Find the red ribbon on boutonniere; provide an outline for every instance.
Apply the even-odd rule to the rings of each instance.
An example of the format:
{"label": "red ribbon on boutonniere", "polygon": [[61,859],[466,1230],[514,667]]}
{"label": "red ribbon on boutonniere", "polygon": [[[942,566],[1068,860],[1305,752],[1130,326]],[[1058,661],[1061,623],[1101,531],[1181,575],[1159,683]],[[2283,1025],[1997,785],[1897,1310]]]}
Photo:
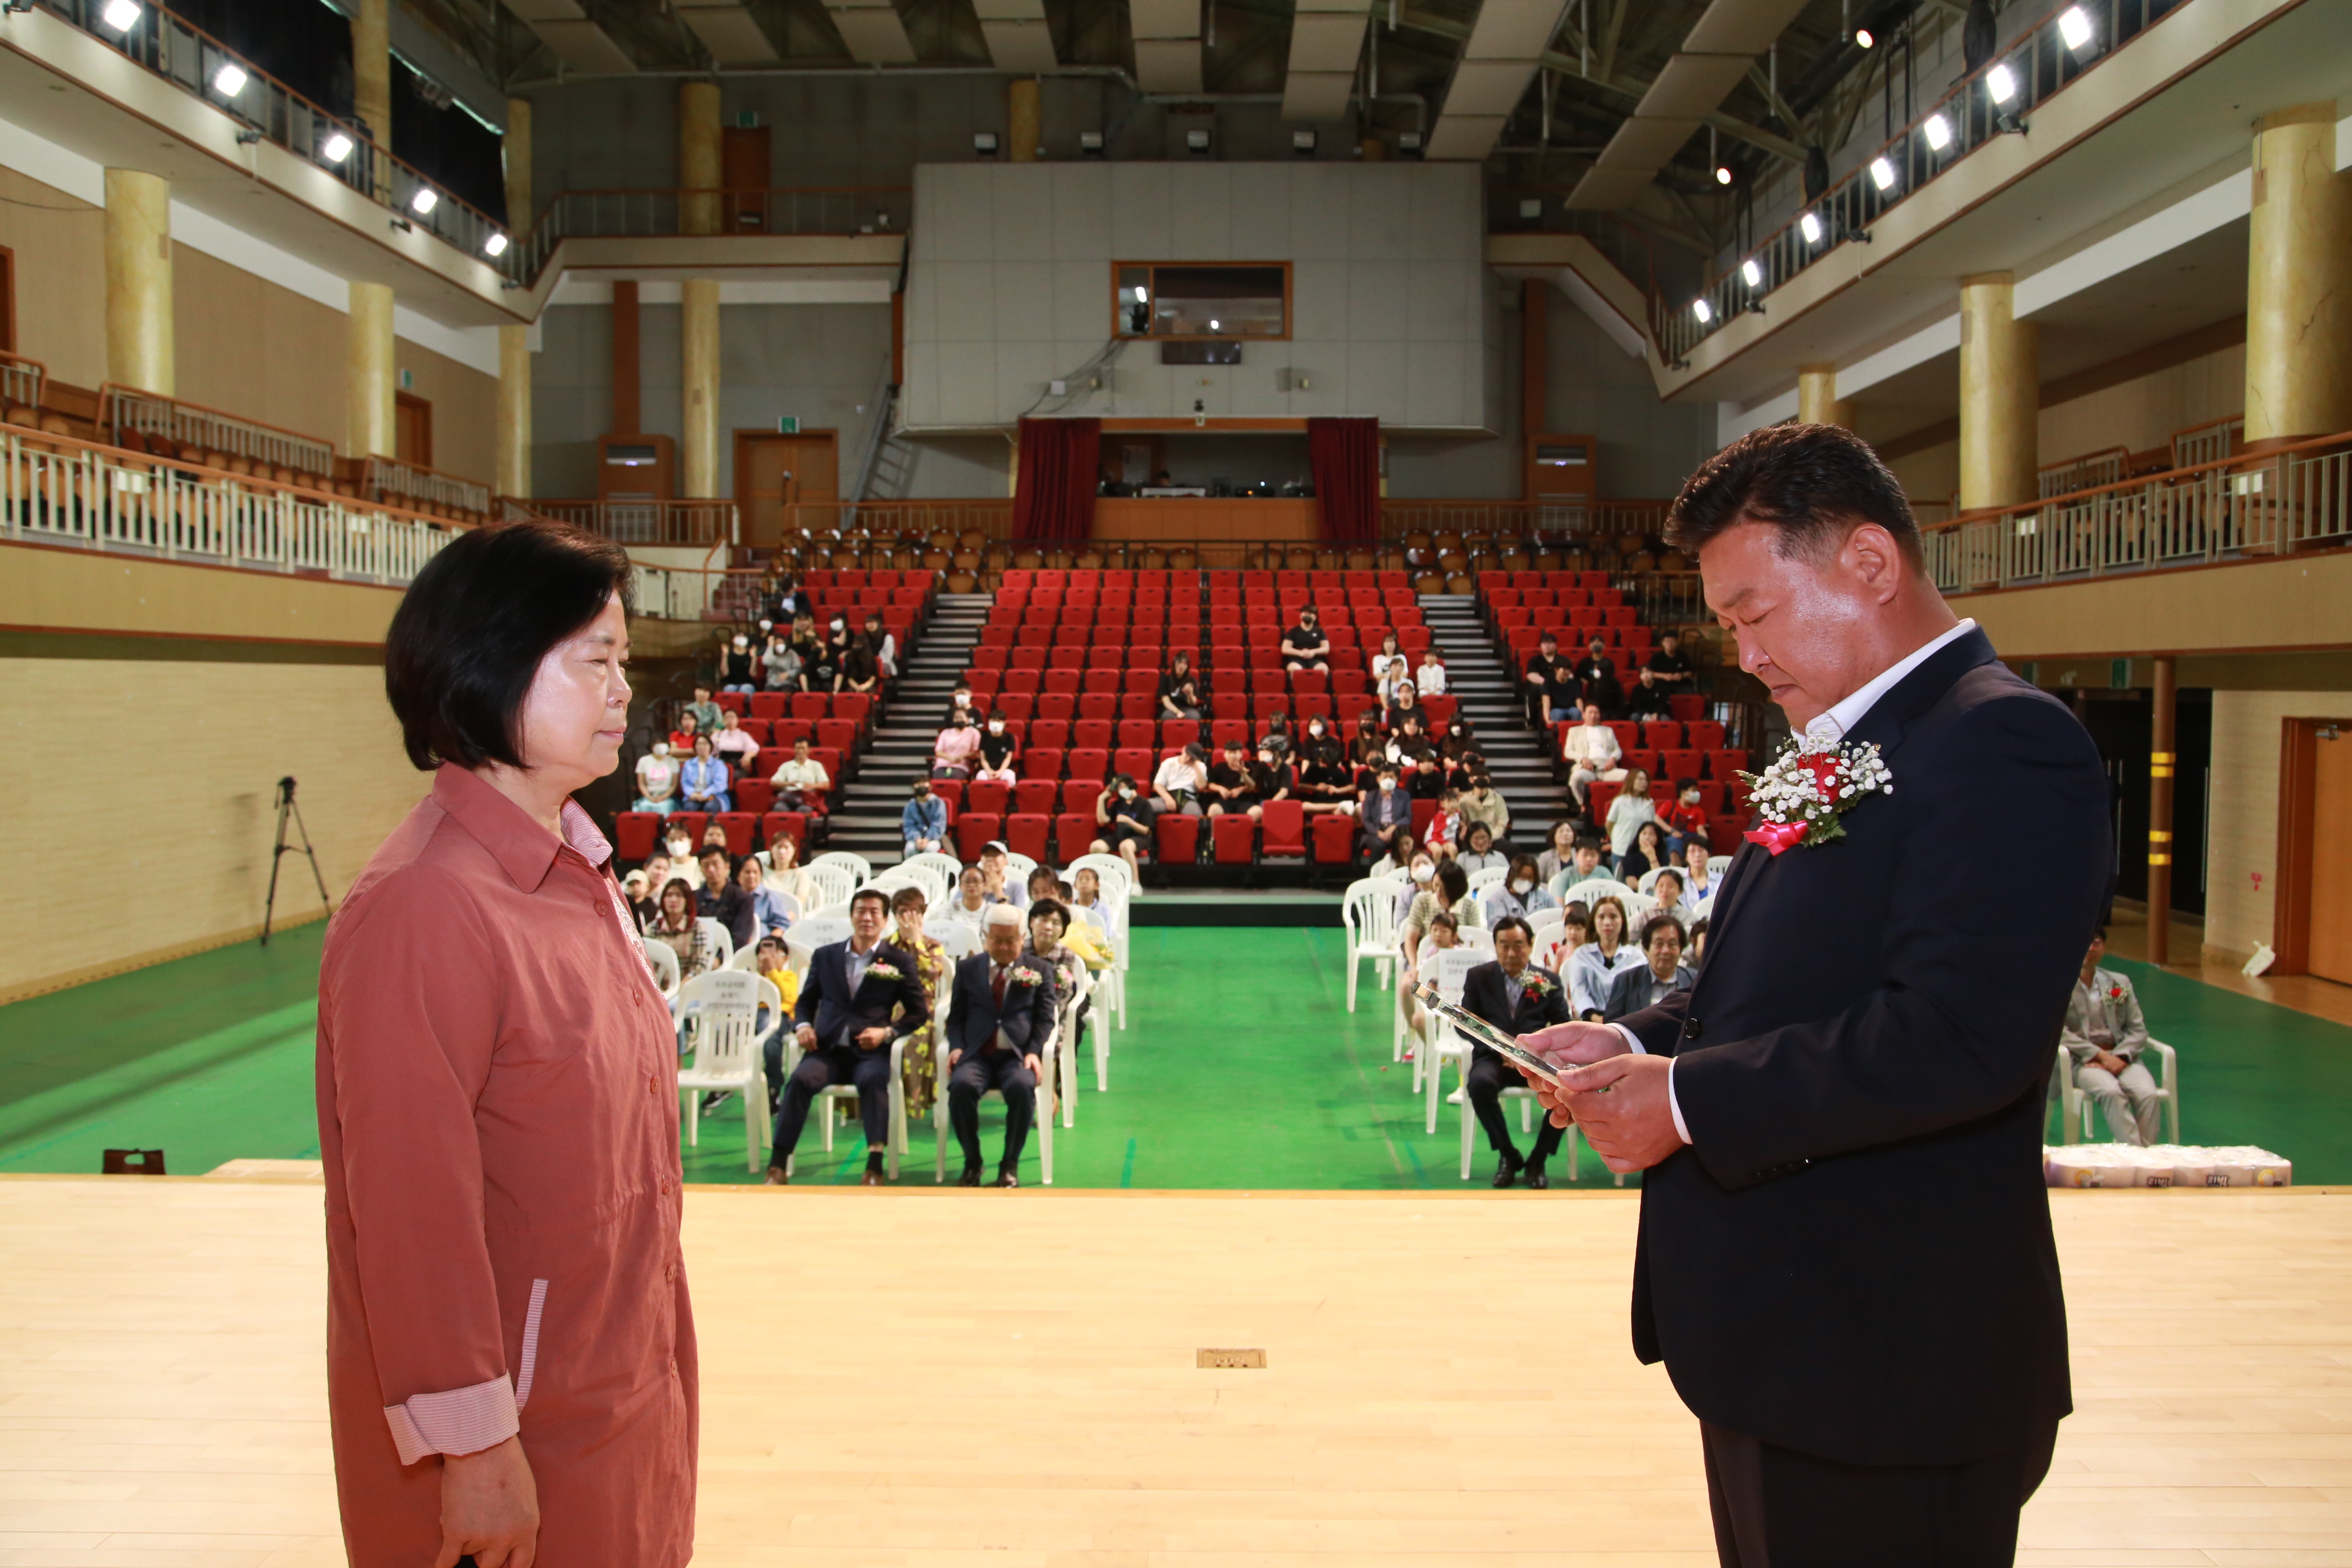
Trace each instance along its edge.
{"label": "red ribbon on boutonniere", "polygon": [[1743,835],[1747,840],[1760,845],[1775,857],[1801,842],[1808,831],[1809,824],[1801,822],[1768,823]]}

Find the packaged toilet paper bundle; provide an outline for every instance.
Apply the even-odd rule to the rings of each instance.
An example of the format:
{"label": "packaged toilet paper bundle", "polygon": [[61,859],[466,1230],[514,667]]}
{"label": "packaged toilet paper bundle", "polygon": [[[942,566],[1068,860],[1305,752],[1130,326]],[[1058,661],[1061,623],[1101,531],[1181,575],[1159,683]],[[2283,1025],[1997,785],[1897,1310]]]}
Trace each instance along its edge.
{"label": "packaged toilet paper bundle", "polygon": [[2178,1145],[2136,1146],[2109,1143],[2045,1147],[2045,1175],[2053,1187],[2282,1186],[2292,1184],[2292,1162],[2254,1146],[2202,1147]]}

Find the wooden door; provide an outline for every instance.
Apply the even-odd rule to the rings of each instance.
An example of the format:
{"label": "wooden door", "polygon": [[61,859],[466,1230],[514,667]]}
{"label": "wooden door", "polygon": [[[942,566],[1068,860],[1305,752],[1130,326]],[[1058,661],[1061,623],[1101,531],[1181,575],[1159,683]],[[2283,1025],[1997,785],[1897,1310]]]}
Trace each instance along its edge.
{"label": "wooden door", "polygon": [[2308,967],[2312,974],[2340,983],[2352,984],[2352,732],[2335,725],[2316,727],[2313,756]]}
{"label": "wooden door", "polygon": [[403,463],[424,468],[432,468],[432,409],[429,401],[406,393],[395,393],[395,458]]}
{"label": "wooden door", "polygon": [[756,547],[773,547],[788,527],[793,530],[837,527],[836,509],[825,504],[838,500],[836,432],[825,429],[787,436],[758,431],[738,431],[735,474],[736,501],[742,514],[747,543]]}
{"label": "wooden door", "polygon": [[721,186],[729,195],[723,197],[722,231],[730,234],[761,233],[769,228],[764,194],[771,182],[771,129],[763,127],[722,127]]}

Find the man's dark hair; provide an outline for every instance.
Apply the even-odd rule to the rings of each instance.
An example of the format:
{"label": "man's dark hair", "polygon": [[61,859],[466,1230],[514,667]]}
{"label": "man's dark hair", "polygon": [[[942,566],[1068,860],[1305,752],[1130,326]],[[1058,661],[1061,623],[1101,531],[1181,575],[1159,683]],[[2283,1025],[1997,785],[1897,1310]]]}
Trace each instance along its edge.
{"label": "man's dark hair", "polygon": [[1042,916],[1053,916],[1060,921],[1063,930],[1066,931],[1071,924],[1069,912],[1064,905],[1054,898],[1042,898],[1033,901],[1027,911],[1027,918],[1033,921]]}
{"label": "man's dark hair", "polygon": [[1669,511],[1664,539],[1676,550],[1692,553],[1741,521],[1763,522],[1780,530],[1776,552],[1784,557],[1802,552],[1825,557],[1860,523],[1874,522],[1888,531],[1915,568],[1925,561],[1921,535],[1903,489],[1869,445],[1843,427],[1822,425],[1781,425],[1759,429],[1727,446],[1701,466],[1685,483]]}
{"label": "man's dark hair", "polygon": [[1696,780],[1685,776],[1675,781],[1674,786],[1678,795],[1682,793],[1696,787]]}
{"label": "man's dark hair", "polygon": [[1641,944],[1644,952],[1648,949],[1654,935],[1664,930],[1672,930],[1677,937],[1678,944],[1683,942],[1683,931],[1680,922],[1672,915],[1661,912],[1652,916],[1643,926]]}
{"label": "man's dark hair", "polygon": [[853,911],[862,900],[871,900],[879,904],[885,916],[889,914],[891,905],[889,893],[880,889],[869,886],[856,889],[849,901],[849,907]]}
{"label": "man's dark hair", "polygon": [[472,769],[493,761],[521,769],[520,712],[547,652],[593,621],[616,592],[628,608],[635,574],[624,547],[569,525],[534,521],[487,526],[461,534],[429,560],[412,581],[387,631],[384,648],[385,689],[411,762],[421,771],[446,762]]}
{"label": "man's dark hair", "polygon": [[1534,939],[1531,924],[1518,916],[1511,915],[1499,918],[1489,926],[1490,936],[1497,936],[1507,931],[1517,930],[1532,943]]}

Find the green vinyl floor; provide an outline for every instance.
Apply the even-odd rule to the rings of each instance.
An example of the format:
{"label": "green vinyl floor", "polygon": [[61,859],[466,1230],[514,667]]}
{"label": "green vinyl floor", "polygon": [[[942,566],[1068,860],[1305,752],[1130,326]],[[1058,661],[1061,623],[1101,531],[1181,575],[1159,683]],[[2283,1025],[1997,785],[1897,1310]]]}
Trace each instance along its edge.
{"label": "green vinyl floor", "polygon": [[[1096,1092],[1088,1058],[1074,1130],[1055,1129],[1056,1186],[1291,1190],[1459,1188],[1457,1110],[1441,1104],[1438,1133],[1427,1134],[1408,1068],[1390,1063],[1390,996],[1363,966],[1358,1012],[1346,1011],[1343,942],[1337,928],[1136,928],[1129,1028],[1114,1034],[1108,1094]],[[200,1173],[233,1157],[317,1158],[311,1065],[320,922],[281,933],[267,952],[246,943],[0,1008],[0,1173],[96,1173],[105,1148],[163,1148],[172,1173]],[[2128,963],[2156,1033],[2180,1050],[2186,1140],[2201,1144],[2258,1143],[2292,1159],[2299,1184],[2352,1182],[2352,1029]],[[705,1120],[685,1165],[690,1181],[748,1182],[740,1114],[731,1106]],[[855,1122],[842,1126],[828,1161],[813,1121],[801,1152],[800,1182],[856,1182],[866,1153]],[[930,1182],[934,1147],[928,1121],[916,1126],[904,1181]],[[992,1101],[982,1119],[984,1150],[994,1163],[1003,1114]],[[1040,1141],[1033,1134],[1022,1165],[1024,1183],[1040,1179]],[[1493,1163],[1479,1139],[1473,1181],[1483,1183]],[[1611,1180],[1587,1155],[1583,1185]]]}

